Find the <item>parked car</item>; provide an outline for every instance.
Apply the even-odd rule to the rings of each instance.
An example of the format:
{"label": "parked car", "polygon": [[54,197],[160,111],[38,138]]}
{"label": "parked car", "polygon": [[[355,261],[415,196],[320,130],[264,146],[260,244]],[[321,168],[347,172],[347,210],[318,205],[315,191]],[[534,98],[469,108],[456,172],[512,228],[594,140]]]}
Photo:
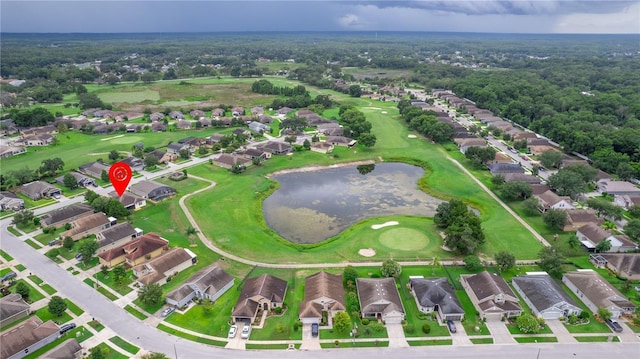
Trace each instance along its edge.
{"label": "parked car", "polygon": [[228,338],[234,338],[236,336],[238,327],[236,325],[232,325],[229,330],[228,334]]}
{"label": "parked car", "polygon": [[171,306],[162,311],[161,315],[162,317],[166,317],[171,314],[171,313],[175,311],[175,307]]}
{"label": "parked car", "polygon": [[614,332],[622,332],[623,330],[622,326],[616,321],[614,320],[608,319],[604,321],[611,327]]}
{"label": "parked car", "polygon": [[75,255],[75,259],[79,261],[82,261],[83,259],[83,258],[82,254],[79,253]]}
{"label": "parked car", "polygon": [[65,324],[60,327],[60,332],[59,330],[60,335],[62,335],[71,330],[77,327],[75,323],[67,323],[69,324]]}
{"label": "parked car", "polygon": [[448,328],[451,333],[456,333],[456,328],[455,323],[451,320],[447,320],[447,322],[446,323]]}
{"label": "parked car", "polygon": [[248,339],[250,335],[251,330],[251,326],[252,325],[248,324],[244,326],[241,333],[241,338],[244,339]]}
{"label": "parked car", "polygon": [[11,271],[0,277],[0,281],[2,282],[10,280],[16,277],[17,276],[15,272]]}
{"label": "parked car", "polygon": [[319,331],[319,325],[316,323],[312,323],[311,330],[312,337],[318,337]]}
{"label": "parked car", "polygon": [[56,245],[62,241],[61,237],[56,239],[52,240],[48,243],[49,246],[53,246]]}

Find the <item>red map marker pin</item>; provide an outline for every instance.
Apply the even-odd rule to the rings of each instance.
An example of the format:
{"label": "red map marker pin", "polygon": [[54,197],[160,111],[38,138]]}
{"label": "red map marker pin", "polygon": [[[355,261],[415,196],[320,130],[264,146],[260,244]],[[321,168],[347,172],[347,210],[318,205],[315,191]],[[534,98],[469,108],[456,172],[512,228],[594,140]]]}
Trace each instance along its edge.
{"label": "red map marker pin", "polygon": [[118,195],[122,196],[132,178],[132,171],[129,165],[125,163],[121,162],[117,162],[111,166],[109,172],[109,176],[110,180]]}

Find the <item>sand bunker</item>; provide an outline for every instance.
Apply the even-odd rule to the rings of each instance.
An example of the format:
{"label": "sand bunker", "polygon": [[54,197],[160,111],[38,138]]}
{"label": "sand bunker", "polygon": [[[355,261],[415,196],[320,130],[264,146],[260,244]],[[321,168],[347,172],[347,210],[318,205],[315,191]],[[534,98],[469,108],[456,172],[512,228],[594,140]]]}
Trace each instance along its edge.
{"label": "sand bunker", "polygon": [[381,114],[388,114],[388,112],[386,111],[381,111]]}
{"label": "sand bunker", "polygon": [[372,225],[371,228],[375,230],[389,226],[397,225],[400,223],[396,221],[389,221],[382,224]]}
{"label": "sand bunker", "polygon": [[124,135],[119,135],[115,136],[107,138],[100,139],[101,141],[105,141],[114,139],[122,137],[124,137]]}
{"label": "sand bunker", "polygon": [[360,249],[358,252],[359,255],[366,257],[372,257],[376,255],[376,253],[374,249],[368,248],[366,249]]}
{"label": "sand bunker", "polygon": [[410,134],[409,133],[408,138],[417,138],[417,136],[412,134]]}

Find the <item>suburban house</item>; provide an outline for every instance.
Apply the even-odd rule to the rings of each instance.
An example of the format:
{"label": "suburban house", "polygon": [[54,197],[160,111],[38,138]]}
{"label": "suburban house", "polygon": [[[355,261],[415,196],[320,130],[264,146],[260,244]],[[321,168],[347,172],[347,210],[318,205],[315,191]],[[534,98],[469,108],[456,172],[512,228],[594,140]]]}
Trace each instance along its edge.
{"label": "suburban house", "polygon": [[197,262],[196,255],[190,250],[178,247],[171,249],[157,257],[145,263],[133,267],[133,274],[137,277],[137,282],[144,286],[151,284],[163,285],[167,282],[169,277],[174,275],[191,266]]}
{"label": "suburban house", "polygon": [[512,279],[513,286],[537,317],[547,320],[552,320],[564,317],[565,318],[573,314],[578,315],[583,311],[568,294],[545,272],[531,272],[521,276],[517,276]]}
{"label": "suburban house", "polygon": [[286,293],[288,284],[286,281],[268,274],[264,274],[260,276],[251,278],[246,280],[239,297],[232,311],[232,318],[233,322],[241,322],[250,323],[254,322],[260,309],[266,312],[277,307],[282,307]]}
{"label": "suburban house", "polygon": [[163,122],[153,122],[151,126],[152,132],[163,132],[167,131],[168,125]]}
{"label": "suburban house", "polygon": [[625,181],[615,181],[606,179],[598,181],[597,186],[598,191],[612,195],[629,195],[631,196],[636,195],[640,195],[640,188],[629,182]]}
{"label": "suburban house", "polygon": [[167,153],[176,154],[174,155],[179,155],[180,151],[185,150],[189,151],[192,154],[191,147],[187,144],[176,142],[173,143],[169,144],[167,147]]}
{"label": "suburban house", "polygon": [[13,293],[0,298],[0,327],[4,327],[9,324],[17,320],[26,316],[30,314],[30,305],[23,300],[21,295],[17,293]]}
{"label": "suburban house", "polygon": [[228,154],[224,153],[219,156],[219,157],[212,159],[212,164],[228,169],[231,169],[234,165],[243,166],[247,166],[252,164],[252,161],[242,156],[232,154]]}
{"label": "suburban house", "polygon": [[334,150],[334,146],[332,144],[325,142],[315,142],[311,144],[310,150],[316,152],[320,153],[324,153],[324,154],[332,152]]}
{"label": "suburban house", "polygon": [[289,153],[292,151],[292,146],[288,144],[281,142],[269,141],[261,147],[263,150],[268,152],[274,155],[281,155]]}
{"label": "suburban house", "polygon": [[104,170],[107,174],[109,173],[110,165],[105,164],[100,162],[92,162],[80,166],[78,169],[79,172],[91,177],[100,179],[102,177],[102,173]]}
{"label": "suburban house", "polygon": [[231,111],[233,117],[238,117],[236,116],[244,115],[245,113],[245,111],[243,107],[236,106],[238,107],[233,107]]}
{"label": "suburban house", "polygon": [[401,323],[405,318],[405,312],[394,278],[357,278],[356,283],[362,318],[372,318],[376,320],[381,320],[389,324]]}
{"label": "suburban house", "polygon": [[179,129],[187,130],[192,128],[193,121],[183,120],[178,120],[176,124],[176,128]]}
{"label": "suburban house", "polygon": [[44,359],[82,359],[82,348],[76,339],[72,338],[65,341],[51,350],[43,354],[41,358]]}
{"label": "suburban house", "polygon": [[620,277],[630,280],[640,280],[640,253],[600,253],[598,254],[591,254],[590,257],[591,261],[598,267],[605,267],[616,273]]}
{"label": "suburban house", "polygon": [[38,135],[33,136],[26,138],[25,138],[23,142],[25,146],[47,146],[53,143],[53,140],[54,136],[49,134],[40,134]]}
{"label": "suburban house", "polygon": [[544,192],[539,194],[534,194],[533,197],[537,199],[540,205],[540,211],[545,212],[550,209],[569,210],[575,209],[570,198],[566,196],[558,196],[554,191],[548,190]]}
{"label": "suburban house", "polygon": [[169,113],[169,117],[172,119],[183,119],[184,117],[183,113],[179,111],[172,111]]}
{"label": "suburban house", "polygon": [[195,298],[203,299],[206,298],[212,301],[216,300],[234,285],[234,278],[220,267],[215,265],[204,268],[195,273],[180,286],[170,292],[166,296],[166,300],[168,304],[178,307],[183,307]]}
{"label": "suburban house", "polygon": [[126,164],[133,170],[131,171],[139,171],[143,169],[144,167],[144,163],[143,159],[135,157],[130,156],[119,161]]}
{"label": "suburban house", "polygon": [[336,122],[330,122],[326,123],[318,124],[316,128],[318,132],[329,136],[343,136],[344,132],[344,128]]}
{"label": "suburban house", "polygon": [[153,122],[161,121],[163,120],[165,116],[164,113],[156,112],[153,113],[149,115],[150,119]]}
{"label": "suburban house", "polygon": [[216,118],[217,117],[224,116],[225,112],[225,110],[221,108],[217,108],[213,110],[212,111],[212,117]]}
{"label": "suburban house", "polygon": [[459,276],[463,287],[469,296],[474,306],[482,318],[489,320],[499,320],[504,317],[512,317],[519,316],[522,312],[522,307],[519,305],[517,296],[511,289],[505,280],[496,274],[492,274],[486,271],[472,275],[468,274]]}
{"label": "suburban house", "polygon": [[122,263],[132,267],[145,262],[160,255],[168,249],[168,241],[154,233],[148,233],[133,239],[123,245],[98,254],[100,265],[105,265],[108,267],[112,267]]}
{"label": "suburban house", "polygon": [[340,274],[332,274],[322,271],[305,278],[305,284],[304,301],[300,302],[299,313],[299,318],[301,322],[306,324],[317,323],[319,324],[322,319],[323,312],[327,312],[329,322],[337,312],[346,310],[342,277]]}
{"label": "suburban house", "polygon": [[335,146],[351,147],[355,145],[357,141],[356,141],[344,136],[326,136],[325,141],[326,142],[331,144]]}
{"label": "suburban house", "polygon": [[205,117],[205,112],[201,110],[199,110],[195,109],[197,110],[192,110],[190,113],[191,117],[195,119],[199,119],[203,117]]}
{"label": "suburban house", "polygon": [[164,185],[160,183],[148,180],[144,180],[130,186],[129,191],[134,194],[144,199],[155,201],[159,201],[168,197],[172,196],[176,194],[176,190],[170,186]]}
{"label": "suburban house", "polygon": [[123,245],[133,239],[142,236],[143,232],[141,229],[132,227],[130,223],[126,222],[113,225],[112,226],[97,233],[96,238],[99,244],[99,247],[96,253],[101,253],[116,247]]}
{"label": "suburban house", "polygon": [[584,269],[566,273],[562,277],[562,282],[591,310],[593,314],[597,314],[599,308],[605,308],[609,310],[614,319],[624,314],[633,314],[637,306],[623,295],[612,285],[593,270]]}
{"label": "suburban house", "polygon": [[25,357],[28,353],[32,353],[37,350],[54,341],[59,337],[59,327],[51,320],[44,322],[35,315],[17,326],[0,333],[0,341],[2,344],[0,347],[0,358],[5,359],[19,359]]}
{"label": "suburban house", "polygon": [[74,240],[78,240],[101,231],[110,227],[111,225],[116,223],[116,218],[112,217],[107,217],[104,213],[100,212],[101,213],[94,213],[77,219],[71,222],[71,229],[59,233],[61,238],[70,237]]}
{"label": "suburban house", "polygon": [[[97,186],[94,179],[77,172],[73,171],[70,171],[72,172],[68,172],[76,179],[77,186],[80,187]],[[55,179],[58,184],[65,185],[64,180],[64,176],[60,176]]]}
{"label": "suburban house", "polygon": [[614,203],[621,207],[622,207],[627,210],[628,210],[633,206],[640,206],[640,195],[618,195],[620,196],[615,196],[615,198]]}
{"label": "suburban house", "polygon": [[25,208],[24,204],[24,200],[20,198],[15,194],[11,192],[5,191],[0,191],[0,210],[5,211],[10,210],[15,211],[19,211]]}
{"label": "suburban house", "polygon": [[605,240],[610,241],[611,248],[606,252],[627,252],[638,248],[638,244],[625,235],[615,235],[601,227],[595,223],[588,223],[577,230],[576,234],[578,239],[587,250],[591,252],[594,251],[598,244]]}
{"label": "suburban house", "polygon": [[251,108],[250,111],[252,115],[260,115],[264,114],[264,108],[261,106],[258,106]]}
{"label": "suburban house", "polygon": [[[201,127],[207,127],[211,126],[212,122],[212,120],[208,118],[200,118],[198,122],[199,122]],[[197,123],[196,126],[197,128]]]}
{"label": "suburban house", "polygon": [[446,278],[433,278],[411,277],[409,283],[410,288],[416,302],[417,307],[421,312],[426,313],[437,312],[441,320],[461,321],[464,317],[464,311],[452,287]]}
{"label": "suburban house", "polygon": [[538,177],[521,173],[506,173],[501,175],[504,179],[505,182],[524,182],[530,184],[538,184],[542,181]]}
{"label": "suburban house", "polygon": [[153,151],[146,154],[145,157],[153,155],[157,158],[159,163],[165,163],[174,161],[178,158],[178,154],[170,153],[166,151],[156,149],[156,150]]}
{"label": "suburban house", "polygon": [[252,160],[257,158],[263,161],[267,159],[267,153],[264,151],[260,149],[254,148],[249,148],[243,151],[241,154],[247,158]]}
{"label": "suburban house", "polygon": [[248,126],[251,131],[258,133],[269,133],[271,129],[268,125],[259,122],[253,121],[254,122],[249,122]]}
{"label": "suburban house", "polygon": [[145,206],[146,206],[146,200],[133,194],[129,192],[124,192],[120,197],[115,191],[109,193],[110,197],[117,199],[122,203],[125,208],[129,210],[137,210]]}
{"label": "suburban house", "polygon": [[567,222],[563,230],[566,231],[577,231],[581,227],[589,223],[593,223],[599,226],[605,221],[601,218],[596,216],[593,210],[579,210],[567,210]]}
{"label": "suburban house", "polygon": [[294,110],[288,107],[282,107],[276,111],[277,114],[282,115],[286,115]]}
{"label": "suburban house", "polygon": [[221,139],[225,137],[225,135],[220,133],[215,133],[206,138],[206,142],[208,145],[212,145],[221,141]]}
{"label": "suburban house", "polygon": [[21,185],[18,189],[18,191],[33,200],[36,201],[40,200],[44,198],[48,198],[61,195],[61,191],[60,189],[45,182],[41,181],[36,181]]}
{"label": "suburban house", "polygon": [[495,163],[487,165],[489,170],[492,175],[503,175],[509,173],[524,173],[524,168],[517,163]]}
{"label": "suburban house", "polygon": [[90,215],[94,213],[93,208],[87,204],[81,203],[77,203],[79,204],[74,204],[55,210],[46,214],[41,217],[41,227],[63,227],[66,223],[70,223],[73,221],[82,217]]}
{"label": "suburban house", "polygon": [[0,145],[0,158],[6,158],[10,157],[27,152],[26,148],[22,146],[14,146]]}

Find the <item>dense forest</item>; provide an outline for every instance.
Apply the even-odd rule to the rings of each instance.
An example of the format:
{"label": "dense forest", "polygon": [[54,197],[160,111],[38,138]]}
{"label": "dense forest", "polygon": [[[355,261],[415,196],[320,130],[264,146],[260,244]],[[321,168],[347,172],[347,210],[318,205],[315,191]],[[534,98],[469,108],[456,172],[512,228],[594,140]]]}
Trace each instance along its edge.
{"label": "dense forest", "polygon": [[[0,40],[1,49],[0,74],[2,78],[26,80],[21,86],[0,85],[0,100],[7,115],[6,108],[27,106],[34,103],[60,102],[65,94],[77,93],[83,83],[116,84],[123,81],[151,83],[157,80],[213,76],[258,77],[275,74],[299,80],[307,84],[349,93],[349,85],[358,84],[374,90],[387,85],[451,89],[459,96],[467,98],[505,118],[544,135],[561,144],[567,152],[578,152],[589,157],[599,168],[612,173],[631,173],[640,178],[640,43],[638,35],[517,35],[497,34],[356,32],[352,33],[224,33],[202,34],[4,34]],[[355,77],[350,69],[369,70],[372,75]],[[406,75],[384,75],[386,70],[405,70]],[[268,66],[269,61],[282,63],[278,68]]]}

